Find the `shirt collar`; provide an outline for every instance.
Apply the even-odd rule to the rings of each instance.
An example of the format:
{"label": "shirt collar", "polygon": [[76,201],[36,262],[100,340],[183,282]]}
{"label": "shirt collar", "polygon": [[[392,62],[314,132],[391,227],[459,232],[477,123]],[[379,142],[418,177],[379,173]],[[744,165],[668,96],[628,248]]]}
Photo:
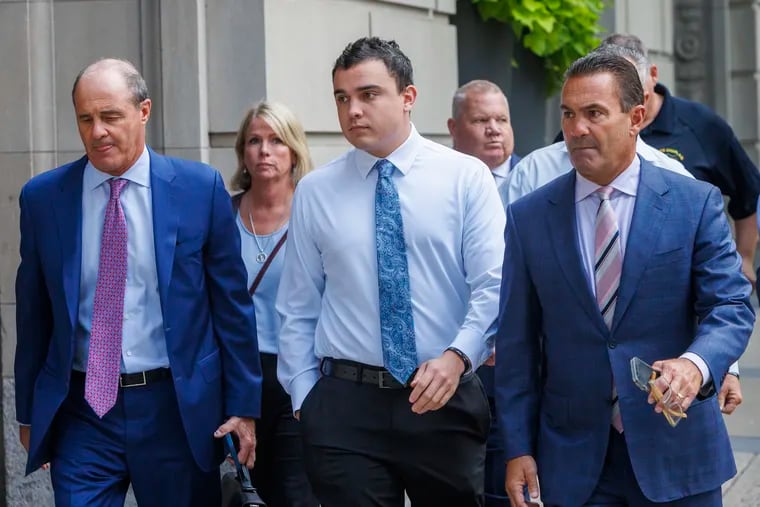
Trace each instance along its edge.
{"label": "shirt collar", "polygon": [[512,156],[511,154],[503,163],[491,170],[491,172],[495,177],[502,178],[507,178],[508,174],[510,170],[510,164]]}
{"label": "shirt collar", "polygon": [[663,101],[660,109],[657,115],[650,125],[643,129],[644,136],[653,131],[663,132],[667,134],[671,134],[675,131],[676,123],[676,117],[675,106],[673,102],[672,96],[668,89],[663,85],[659,83],[655,85],[654,92],[663,96]]}
{"label": "shirt collar", "polygon": [[[410,124],[410,133],[407,139],[385,159],[390,161],[402,174],[406,175],[411,169],[421,143],[422,137],[417,131],[413,124]],[[366,179],[374,166],[374,165],[380,158],[374,156],[365,151],[358,149],[354,149],[354,163],[361,176]]]}
{"label": "shirt collar", "polygon": [[[119,177],[144,187],[150,188],[150,157],[147,145],[140,156],[132,166],[123,174]],[[84,189],[93,190],[101,185],[106,181],[112,179],[112,175],[101,171],[96,168],[88,161],[85,167],[84,174]]]}
{"label": "shirt collar", "polygon": [[[617,191],[635,197],[637,194],[637,190],[640,177],[640,158],[636,155],[629,166],[608,185],[612,187]],[[585,199],[596,192],[602,186],[587,179],[576,171],[575,198],[576,203]]]}

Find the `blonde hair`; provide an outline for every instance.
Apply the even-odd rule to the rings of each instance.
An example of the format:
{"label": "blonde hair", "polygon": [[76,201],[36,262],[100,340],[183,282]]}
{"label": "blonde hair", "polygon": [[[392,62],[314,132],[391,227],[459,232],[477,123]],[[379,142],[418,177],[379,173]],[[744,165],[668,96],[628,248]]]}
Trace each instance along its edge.
{"label": "blonde hair", "polygon": [[247,111],[238,129],[235,144],[235,150],[237,158],[237,168],[231,180],[231,189],[246,191],[251,187],[251,177],[245,166],[244,155],[247,132],[254,118],[260,118],[266,121],[276,134],[291,151],[294,161],[291,176],[296,185],[304,175],[312,170],[313,166],[303,127],[294,114],[286,105],[272,101],[262,100]]}

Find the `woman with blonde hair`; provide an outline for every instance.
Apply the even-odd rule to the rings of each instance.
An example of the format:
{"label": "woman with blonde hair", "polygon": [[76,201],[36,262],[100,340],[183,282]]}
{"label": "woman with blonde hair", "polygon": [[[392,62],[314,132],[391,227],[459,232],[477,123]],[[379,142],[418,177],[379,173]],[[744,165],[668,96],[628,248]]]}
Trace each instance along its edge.
{"label": "woman with blonde hair", "polygon": [[276,102],[262,101],[247,111],[239,128],[235,144],[238,166],[232,181],[232,189],[242,191],[233,197],[233,204],[237,210],[237,223],[241,238],[241,253],[248,272],[248,282],[256,313],[258,340],[263,372],[262,415],[256,426],[257,447],[256,465],[252,474],[252,482],[269,507],[305,507],[317,506],[304,470],[300,432],[297,421],[293,416],[290,398],[278,382],[276,370],[280,320],[274,306],[282,268],[292,199],[296,184],[313,167],[303,128],[291,110]]}

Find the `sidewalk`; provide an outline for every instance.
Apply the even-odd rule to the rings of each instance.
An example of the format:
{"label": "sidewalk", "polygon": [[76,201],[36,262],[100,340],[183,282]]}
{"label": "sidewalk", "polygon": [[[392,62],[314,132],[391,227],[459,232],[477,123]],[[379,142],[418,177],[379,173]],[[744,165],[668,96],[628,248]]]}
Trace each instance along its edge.
{"label": "sidewalk", "polygon": [[[756,323],[755,328],[747,350],[740,360],[741,379],[743,402],[733,415],[724,417],[731,437],[737,468],[737,474],[733,479],[724,484],[723,489],[724,507],[760,507],[760,323]],[[753,302],[757,301],[753,294]]]}

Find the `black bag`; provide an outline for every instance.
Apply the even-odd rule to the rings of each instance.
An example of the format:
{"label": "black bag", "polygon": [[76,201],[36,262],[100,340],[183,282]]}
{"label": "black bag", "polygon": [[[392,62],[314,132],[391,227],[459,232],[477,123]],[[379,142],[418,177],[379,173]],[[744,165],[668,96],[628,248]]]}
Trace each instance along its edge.
{"label": "black bag", "polygon": [[252,485],[247,467],[242,466],[238,459],[236,450],[230,434],[225,435],[225,444],[228,452],[233,459],[236,472],[228,472],[223,475],[221,480],[222,494],[222,503],[223,507],[266,507],[265,502],[261,499],[256,490]]}

